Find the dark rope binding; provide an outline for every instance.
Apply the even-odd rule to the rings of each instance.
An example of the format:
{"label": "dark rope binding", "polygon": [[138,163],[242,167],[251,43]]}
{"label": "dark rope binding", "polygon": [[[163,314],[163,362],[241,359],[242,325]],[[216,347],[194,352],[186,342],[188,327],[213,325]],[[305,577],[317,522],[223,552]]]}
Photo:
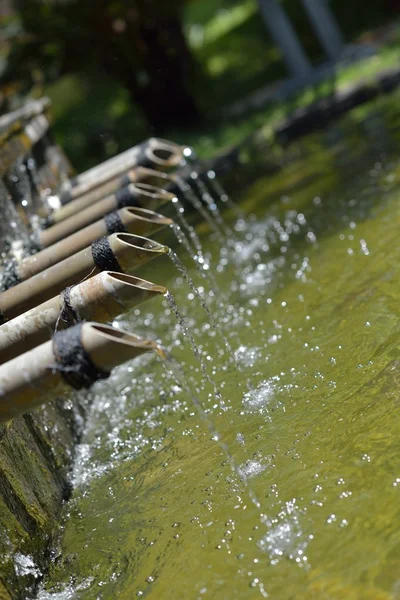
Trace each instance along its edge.
{"label": "dark rope binding", "polygon": [[119,184],[119,188],[123,188],[127,186],[131,183],[132,183],[131,179],[129,175],[125,175],[120,179]]}
{"label": "dark rope binding", "polygon": [[148,144],[145,144],[139,149],[137,157],[137,166],[139,166],[147,168],[154,168],[154,164],[152,160],[147,155],[146,151],[148,148]]}
{"label": "dark rope binding", "polygon": [[77,390],[84,388],[88,388],[94,383],[99,380],[108,378],[110,373],[99,369],[92,361],[90,357],[84,349],[82,344],[81,335],[83,323],[79,323],[71,328],[55,333],[52,340],[53,344],[53,350],[56,362],[54,370],[60,372],[67,383],[72,387]]}
{"label": "dark rope binding", "polygon": [[99,239],[92,243],[91,248],[93,260],[97,268],[101,271],[112,271],[123,272],[123,271],[116,258],[112,250],[107,237],[104,237]]}
{"label": "dark rope binding", "polygon": [[118,208],[130,207],[135,206],[140,206],[136,193],[131,191],[130,186],[119,189],[115,193],[115,197],[117,204]]}
{"label": "dark rope binding", "polygon": [[114,233],[122,233],[126,232],[124,224],[123,224],[117,211],[115,211],[106,215],[104,218],[108,234],[110,235]]}
{"label": "dark rope binding", "polygon": [[82,321],[81,317],[73,306],[72,306],[70,297],[73,286],[69,286],[61,292],[60,297],[61,295],[62,306],[60,314],[60,320],[63,321],[66,325],[68,327],[72,326]]}
{"label": "dark rope binding", "polygon": [[62,192],[59,197],[61,205],[63,206],[71,202],[73,199],[71,192],[69,190],[65,190],[67,191]]}

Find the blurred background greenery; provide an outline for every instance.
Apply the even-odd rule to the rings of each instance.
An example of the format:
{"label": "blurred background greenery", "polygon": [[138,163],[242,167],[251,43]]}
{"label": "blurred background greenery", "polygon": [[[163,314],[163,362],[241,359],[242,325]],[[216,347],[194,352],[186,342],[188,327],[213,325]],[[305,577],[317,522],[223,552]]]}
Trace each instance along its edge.
{"label": "blurred background greenery", "polygon": [[[286,76],[285,66],[260,17],[257,0],[0,0],[1,35],[0,40],[0,107],[2,112],[12,108],[11,97],[29,95],[36,97],[45,94],[53,100],[56,137],[79,171],[151,135],[156,134],[194,145],[201,156],[208,156],[229,145],[238,142],[259,126],[274,123],[294,107],[311,101],[332,88],[328,84],[305,90],[288,103],[271,102],[238,118],[230,116],[229,106],[261,88],[278,81]],[[373,44],[375,55],[359,64],[342,68],[334,83],[339,86],[373,76],[378,71],[397,63],[400,44],[400,29],[396,20],[400,15],[400,0],[331,0],[331,6],[343,30],[347,42]],[[323,53],[299,0],[283,0],[284,5],[309,56],[315,65],[323,61]]]}

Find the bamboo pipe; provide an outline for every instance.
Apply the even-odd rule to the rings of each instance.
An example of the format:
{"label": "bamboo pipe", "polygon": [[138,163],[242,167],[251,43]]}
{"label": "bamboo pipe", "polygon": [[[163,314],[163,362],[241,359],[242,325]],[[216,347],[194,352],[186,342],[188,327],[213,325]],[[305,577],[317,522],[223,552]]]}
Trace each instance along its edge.
{"label": "bamboo pipe", "polygon": [[150,138],[147,142],[129,149],[126,151],[80,174],[62,186],[61,199],[62,204],[66,204],[78,197],[108,180],[112,177],[122,174],[135,166],[140,166],[165,170],[171,169],[179,165],[183,159],[184,155],[184,147],[169,141],[156,138]]}
{"label": "bamboo pipe", "polygon": [[154,258],[168,252],[168,248],[147,238],[126,233],[117,233],[105,238],[101,238],[88,247],[2,293],[0,297],[0,314],[3,321],[11,319],[59,294],[62,290],[102,271],[111,270],[130,273],[141,265]]}
{"label": "bamboo pipe", "polygon": [[[119,189],[127,186],[131,183],[147,183],[162,188],[172,180],[170,176],[160,171],[144,167],[136,167],[121,175],[120,173],[117,177],[113,177],[104,183],[74,199],[68,205],[68,211],[66,208],[60,213],[61,217],[64,214],[71,215],[83,210],[102,199],[106,196],[114,193]],[[48,200],[49,205],[57,215],[63,206],[59,196],[50,196]],[[50,223],[53,215],[47,219]]]}
{"label": "bamboo pipe", "polygon": [[94,204],[79,212],[71,211],[72,203],[53,213],[49,218],[48,223],[53,226],[39,233],[39,242],[42,247],[46,247],[84,227],[98,220],[106,214],[124,207],[140,207],[154,210],[173,199],[174,195],[167,191],[148,184],[139,183],[137,184],[131,184],[106,197]]}
{"label": "bamboo pipe", "polygon": [[8,361],[48,340],[52,332],[58,327],[64,328],[74,319],[108,322],[139,304],[156,296],[166,294],[166,288],[136,277],[118,272],[104,271],[73,287],[69,290],[68,309],[65,305],[65,295],[61,294],[7,322],[0,327],[0,364]]}
{"label": "bamboo pipe", "polygon": [[31,410],[36,406],[55,397],[60,394],[72,389],[88,388],[97,380],[107,378],[113,368],[146,352],[153,350],[163,354],[155,342],[138,337],[122,330],[92,322],[87,322],[56,333],[53,339],[27,352],[0,366],[0,422],[7,421]]}
{"label": "bamboo pipe", "polygon": [[113,233],[124,232],[139,235],[151,235],[162,228],[172,224],[172,220],[150,210],[132,207],[122,209],[113,213],[109,213],[106,217],[78,231],[37,253],[22,259],[15,267],[13,277],[21,282],[50,267],[90,245],[95,240]]}

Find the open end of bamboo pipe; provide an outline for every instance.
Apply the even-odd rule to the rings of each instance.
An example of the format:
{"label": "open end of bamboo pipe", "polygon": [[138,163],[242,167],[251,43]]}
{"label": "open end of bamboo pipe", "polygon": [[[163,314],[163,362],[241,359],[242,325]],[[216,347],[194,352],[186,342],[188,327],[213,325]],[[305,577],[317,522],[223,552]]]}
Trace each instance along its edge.
{"label": "open end of bamboo pipe", "polygon": [[146,155],[153,165],[163,168],[172,168],[178,166],[181,162],[184,155],[184,151],[183,147],[170,141],[157,138],[151,139],[149,144],[145,151]]}
{"label": "open end of bamboo pipe", "polygon": [[159,253],[163,253],[168,254],[169,250],[168,247],[148,238],[132,234],[126,233],[116,233],[109,237],[110,245],[112,245],[113,238],[119,242],[130,246],[138,249],[142,249],[150,252]]}
{"label": "open end of bamboo pipe", "polygon": [[156,342],[142,338],[123,330],[113,327],[92,322],[88,322],[82,326],[81,337],[81,342],[83,347],[96,367],[105,371],[110,371],[116,366],[145,352],[156,351],[160,348]]}
{"label": "open end of bamboo pipe", "polygon": [[158,188],[163,189],[169,193],[174,195],[179,195],[179,187],[177,184],[177,178],[172,174],[168,174],[164,172],[157,170],[144,167],[138,167],[128,172],[128,177],[130,182],[136,185],[143,184],[150,184]]}
{"label": "open end of bamboo pipe", "polygon": [[162,171],[145,167],[138,166],[131,170],[129,172],[127,176],[129,178],[129,182],[134,183],[139,183],[139,182],[151,184],[162,188],[166,185],[171,181],[173,181],[170,175]]}
{"label": "open end of bamboo pipe", "polygon": [[110,271],[104,271],[72,287],[69,292],[69,302],[68,307],[64,306],[62,296],[56,296],[7,322],[0,327],[0,364],[12,359],[47,341],[56,328],[64,328],[64,321],[59,319],[63,309],[67,317],[69,306],[81,320],[97,321],[101,323],[113,321],[116,317],[127,312],[134,307],[157,296],[165,295],[168,290],[164,287],[131,275]]}
{"label": "open end of bamboo pipe", "polygon": [[122,330],[92,322],[78,324],[64,331],[57,332],[51,340],[0,366],[0,421],[5,421],[31,410],[36,406],[54,398],[59,394],[72,388],[77,389],[88,388],[97,381],[108,377],[113,368],[146,352],[155,351],[162,355],[162,350],[155,341],[144,339]]}
{"label": "open end of bamboo pipe", "polygon": [[122,271],[129,273],[141,265],[163,254],[168,254],[169,248],[150,239],[132,234],[126,233],[117,233],[109,236],[108,240],[111,248],[118,261],[119,265],[122,267]]}
{"label": "open end of bamboo pipe", "polygon": [[158,186],[147,183],[142,182],[132,183],[129,187],[132,191],[137,193],[136,194],[139,198],[155,200],[160,203],[161,202],[163,203],[171,200],[175,197],[172,193]]}
{"label": "open end of bamboo pipe", "polygon": [[[146,280],[141,279],[128,274],[108,271],[103,273],[104,275],[110,277],[113,282],[116,281],[122,282],[124,285],[123,289],[128,289],[132,287],[141,289],[143,291],[161,295],[165,295],[168,291],[166,287],[155,284]],[[118,296],[121,296],[120,292]]]}
{"label": "open end of bamboo pipe", "polygon": [[121,210],[121,217],[128,222],[128,217],[132,215],[138,219],[146,221],[162,227],[171,225],[174,222],[170,219],[154,211],[147,209],[135,207],[127,207],[122,209]]}

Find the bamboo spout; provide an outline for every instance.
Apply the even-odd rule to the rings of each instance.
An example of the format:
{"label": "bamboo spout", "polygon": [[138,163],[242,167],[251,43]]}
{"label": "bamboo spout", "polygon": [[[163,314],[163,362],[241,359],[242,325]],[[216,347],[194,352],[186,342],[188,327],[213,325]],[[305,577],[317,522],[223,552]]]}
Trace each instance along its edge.
{"label": "bamboo spout", "polygon": [[147,238],[126,233],[122,234],[115,233],[107,238],[101,238],[88,247],[30,278],[0,294],[0,311],[3,321],[11,319],[58,294],[67,287],[75,284],[102,271],[113,270],[125,272],[131,272],[148,261],[168,252],[168,248]]}
{"label": "bamboo spout", "polygon": [[107,215],[102,219],[76,232],[35,254],[27,257],[14,266],[13,277],[21,282],[48,268],[85,248],[97,239],[110,234],[120,232],[142,235],[151,235],[165,227],[171,225],[172,220],[156,212],[141,208],[130,207],[121,209]]}
{"label": "bamboo spout", "polygon": [[94,189],[102,185],[114,177],[120,176],[135,167],[141,166],[166,170],[172,169],[178,166],[184,158],[184,147],[167,140],[155,138],[151,138],[146,142],[132,148],[90,169],[64,184],[59,200],[62,206],[76,199]]}
{"label": "bamboo spout", "polygon": [[137,167],[127,173],[127,177],[129,177],[131,183],[145,183],[150,184],[156,186],[160,188],[164,188],[172,180],[172,176],[160,170],[144,167]]}
{"label": "bamboo spout", "polygon": [[57,333],[52,340],[35,348],[0,366],[0,421],[4,422],[33,409],[36,406],[70,389],[88,388],[97,380],[107,378],[113,368],[146,352],[159,349],[155,342],[140,338],[125,331],[92,322],[86,322]]}
{"label": "bamboo spout", "polygon": [[[136,183],[125,187],[82,210],[76,211],[74,206],[70,204],[53,213],[48,221],[51,226],[39,234],[39,244],[43,247],[49,246],[80,229],[98,220],[108,213],[126,207],[140,207],[152,210],[157,209],[170,201],[174,198],[173,194],[165,190],[146,184]],[[148,186],[144,188],[141,186]]]}
{"label": "bamboo spout", "polygon": [[3,324],[0,328],[0,363],[5,362],[47,341],[51,332],[69,325],[71,320],[78,318],[82,320],[92,320],[102,322],[108,322],[139,304],[157,296],[163,295],[167,292],[166,288],[127,274],[109,271],[104,271],[73,287],[68,292],[68,310],[65,304],[64,293],[54,297],[38,306]]}
{"label": "bamboo spout", "polygon": [[138,166],[161,169],[162,170],[166,170],[177,167],[182,161],[184,157],[184,147],[178,145],[173,142],[159,138],[151,138],[144,152],[144,156],[142,160],[138,162]]}
{"label": "bamboo spout", "polygon": [[[136,183],[140,182],[152,184],[164,188],[170,180],[170,176],[162,171],[137,166],[125,172],[117,175],[100,184],[77,197],[72,201],[74,205],[74,213],[78,212],[88,207],[120,189],[127,186],[131,183]],[[60,209],[63,205],[62,198],[55,196],[50,196],[48,202],[49,208],[55,211]]]}
{"label": "bamboo spout", "polygon": [[118,257],[118,262],[123,272],[131,273],[139,266],[158,256],[164,254],[168,254],[169,250],[167,246],[158,243],[153,240],[140,236],[123,233],[118,233],[108,237],[110,246],[115,256]]}

